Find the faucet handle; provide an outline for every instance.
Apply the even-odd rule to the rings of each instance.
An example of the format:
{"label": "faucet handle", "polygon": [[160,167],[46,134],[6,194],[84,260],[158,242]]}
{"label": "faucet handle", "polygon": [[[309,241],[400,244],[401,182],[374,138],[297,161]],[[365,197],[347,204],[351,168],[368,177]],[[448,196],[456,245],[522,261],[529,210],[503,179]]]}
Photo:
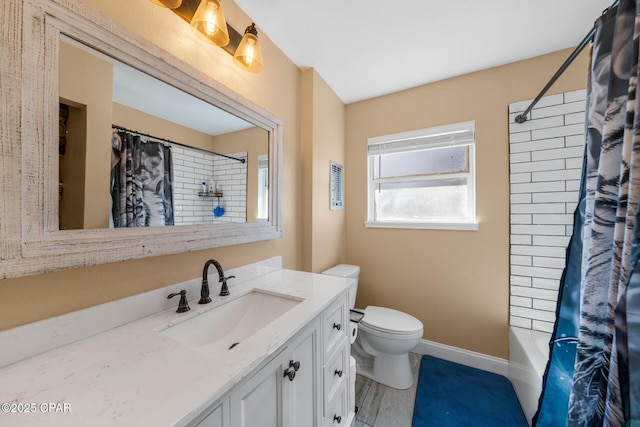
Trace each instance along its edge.
{"label": "faucet handle", "polygon": [[225,277],[221,275],[219,280],[222,284],[219,296],[226,296],[230,295],[229,288],[228,290],[227,280],[236,277],[232,275],[231,276]]}
{"label": "faucet handle", "polygon": [[176,311],[178,313],[182,313],[190,310],[186,296],[187,291],[184,289],[177,293],[172,293],[167,296],[167,299],[170,299],[180,294],[180,298],[178,307]]}

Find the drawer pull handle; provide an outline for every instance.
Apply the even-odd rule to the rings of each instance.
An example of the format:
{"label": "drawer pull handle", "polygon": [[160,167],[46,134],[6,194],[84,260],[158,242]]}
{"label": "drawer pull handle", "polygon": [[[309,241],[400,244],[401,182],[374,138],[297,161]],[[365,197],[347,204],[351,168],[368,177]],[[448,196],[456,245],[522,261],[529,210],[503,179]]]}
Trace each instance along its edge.
{"label": "drawer pull handle", "polygon": [[341,324],[335,323],[333,324],[333,328],[339,331],[341,330]]}
{"label": "drawer pull handle", "polygon": [[284,372],[284,377],[288,377],[289,381],[293,381],[296,375],[296,373],[294,370],[290,369],[286,369]]}
{"label": "drawer pull handle", "polygon": [[333,420],[333,421],[337,421],[338,424],[340,424],[342,419],[342,417],[337,415],[334,415]]}
{"label": "drawer pull handle", "polygon": [[294,371],[298,371],[300,367],[300,363],[301,362],[297,361],[290,360],[289,365],[289,367],[294,369]]}

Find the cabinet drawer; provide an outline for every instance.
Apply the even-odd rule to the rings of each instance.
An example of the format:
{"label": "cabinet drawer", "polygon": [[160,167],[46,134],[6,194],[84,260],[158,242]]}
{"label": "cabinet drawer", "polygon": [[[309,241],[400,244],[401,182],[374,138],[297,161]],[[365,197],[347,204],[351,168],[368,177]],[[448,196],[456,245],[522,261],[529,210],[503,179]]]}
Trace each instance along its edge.
{"label": "cabinet drawer", "polygon": [[343,339],[347,339],[348,330],[350,325],[347,315],[346,297],[339,300],[326,310],[323,316],[323,348],[325,349],[324,356],[324,362],[326,363],[339,346],[343,345]]}
{"label": "cabinet drawer", "polygon": [[341,427],[346,426],[348,416],[347,399],[347,392],[346,381],[343,381],[342,386],[338,391],[330,403],[329,409],[323,419],[323,427]]}
{"label": "cabinet drawer", "polygon": [[323,371],[324,373],[324,405],[325,409],[329,409],[330,403],[338,392],[349,376],[349,372],[347,347],[342,345],[342,349],[336,352],[333,356],[326,364]]}

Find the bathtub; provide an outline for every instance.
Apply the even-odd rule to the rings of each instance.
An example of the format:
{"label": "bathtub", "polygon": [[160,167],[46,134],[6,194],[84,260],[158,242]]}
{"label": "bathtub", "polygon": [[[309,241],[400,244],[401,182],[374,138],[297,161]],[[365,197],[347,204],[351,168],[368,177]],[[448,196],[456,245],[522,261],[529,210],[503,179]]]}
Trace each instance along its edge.
{"label": "bathtub", "polygon": [[542,387],[542,379],[548,359],[550,334],[549,333],[514,327],[510,327],[509,338],[509,378],[514,388],[525,415],[530,425],[538,406],[538,401]]}

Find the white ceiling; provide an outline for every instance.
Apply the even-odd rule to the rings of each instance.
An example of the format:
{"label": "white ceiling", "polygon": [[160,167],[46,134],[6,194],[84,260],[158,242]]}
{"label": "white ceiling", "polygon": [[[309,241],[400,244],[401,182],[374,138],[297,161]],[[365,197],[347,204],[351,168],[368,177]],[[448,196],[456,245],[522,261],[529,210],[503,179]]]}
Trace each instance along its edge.
{"label": "white ceiling", "polygon": [[[313,67],[346,104],[414,87],[436,81],[576,46],[587,34],[602,11],[612,4],[613,0],[440,0],[397,0],[393,1],[367,0],[316,1],[306,0],[234,0],[255,21],[259,32],[266,34],[298,67]],[[264,57],[265,67],[269,67],[269,57]]]}
{"label": "white ceiling", "polygon": [[197,131],[214,136],[238,131],[250,128],[254,125],[246,121],[180,90],[147,74],[121,62],[67,36],[61,34],[61,41],[77,48],[113,65],[113,102],[124,105],[129,107]]}
{"label": "white ceiling", "polygon": [[118,61],[108,58],[114,64],[113,85],[113,101],[129,107],[197,131],[214,136],[235,132],[255,126],[244,120],[148,75]]}

